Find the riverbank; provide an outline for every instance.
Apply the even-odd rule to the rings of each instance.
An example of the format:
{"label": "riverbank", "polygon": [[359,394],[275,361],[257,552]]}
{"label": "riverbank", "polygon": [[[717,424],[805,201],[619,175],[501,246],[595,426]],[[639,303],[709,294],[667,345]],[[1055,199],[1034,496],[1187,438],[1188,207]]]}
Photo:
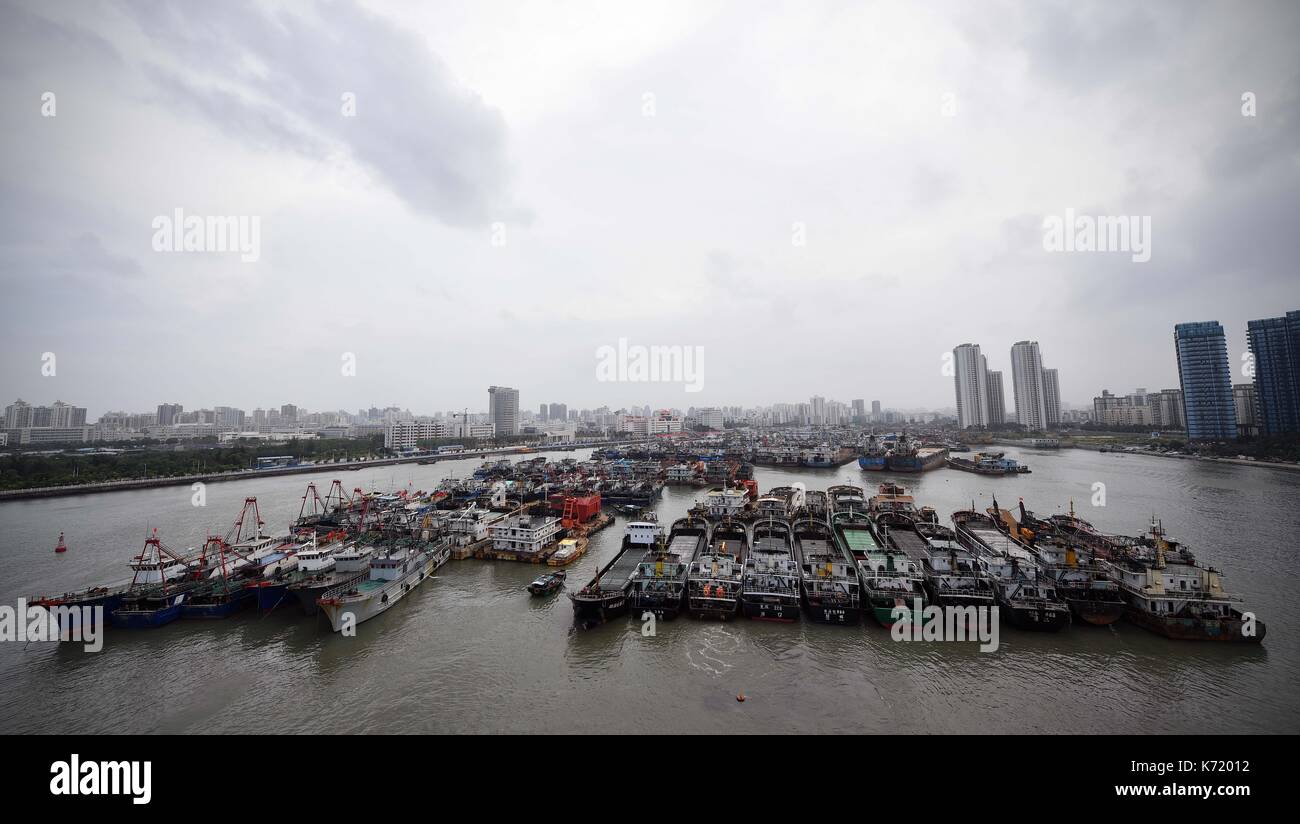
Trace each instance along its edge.
{"label": "riverbank", "polygon": [[244,469],[230,472],[208,473],[152,478],[125,479],[92,483],[0,491],[0,501],[67,496],[91,493],[146,489],[202,483],[214,483],[329,471],[352,471],[381,466],[415,463],[432,463],[478,457],[485,458],[491,455],[528,455],[541,451],[576,451],[582,449],[627,445],[636,441],[581,443],[545,447],[515,446],[472,450],[467,452],[441,455],[418,455],[333,463],[303,464],[265,469]]}
{"label": "riverbank", "polygon": [[1231,464],[1245,466],[1278,469],[1293,471],[1300,471],[1300,464],[1255,460],[1247,458],[1238,458],[1192,455],[1184,454],[1173,454],[1146,450],[1130,451],[1112,446],[1089,444],[1062,445],[1062,450],[1066,448],[1097,452],[1105,450],[1106,454],[1148,456],[1184,460]]}

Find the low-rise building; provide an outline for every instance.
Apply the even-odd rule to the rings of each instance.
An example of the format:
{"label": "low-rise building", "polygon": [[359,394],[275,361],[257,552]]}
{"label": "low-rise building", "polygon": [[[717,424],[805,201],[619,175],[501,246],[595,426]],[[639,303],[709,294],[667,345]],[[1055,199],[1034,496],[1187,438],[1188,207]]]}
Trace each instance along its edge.
{"label": "low-rise building", "polygon": [[493,550],[535,555],[539,553],[547,546],[555,541],[561,528],[560,520],[556,518],[533,515],[512,516],[489,527],[489,537],[493,540]]}

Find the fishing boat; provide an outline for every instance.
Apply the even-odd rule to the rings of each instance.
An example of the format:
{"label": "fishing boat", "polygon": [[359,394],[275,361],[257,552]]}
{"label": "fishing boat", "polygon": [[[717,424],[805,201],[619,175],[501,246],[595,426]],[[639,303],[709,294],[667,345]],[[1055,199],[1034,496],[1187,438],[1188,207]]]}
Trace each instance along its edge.
{"label": "fishing boat", "polygon": [[344,541],[342,533],[329,533],[317,547],[307,569],[299,569],[300,576],[288,585],[287,594],[296,598],[305,614],[314,615],[318,612],[317,601],[325,592],[350,583],[358,582],[367,576],[375,550],[373,544]]}
{"label": "fishing boat", "polygon": [[942,608],[992,607],[996,601],[992,583],[983,575],[976,553],[961,545],[952,529],[929,521],[917,521],[916,530],[926,542],[926,555],[922,568],[926,589],[932,603]]}
{"label": "fishing boat", "polygon": [[[77,627],[97,626],[96,614],[102,615],[106,623],[113,611],[120,607],[124,595],[132,588],[129,582],[124,581],[116,584],[91,587],[57,595],[34,596],[27,599],[29,604],[46,608],[58,616],[61,632],[70,631]],[[89,624],[83,623],[83,616],[89,617]],[[91,609],[89,613],[84,612],[86,608]],[[101,609],[97,614],[96,608]]]}
{"label": "fishing boat", "polygon": [[849,513],[867,513],[867,502],[862,487],[850,484],[830,486],[827,492],[829,503],[828,507],[830,515]]}
{"label": "fishing boat", "polygon": [[556,570],[544,574],[533,580],[526,588],[534,597],[549,595],[559,590],[564,585],[567,575],[565,570]]}
{"label": "fishing boat", "polygon": [[660,539],[641,559],[631,576],[629,592],[629,607],[634,617],[643,618],[646,612],[652,613],[657,619],[670,620],[676,617],[684,607],[686,594],[687,573],[690,561],[707,541],[707,522],[688,517],[674,522],[667,540]]}
{"label": "fishing boat", "polygon": [[942,447],[923,447],[914,439],[910,439],[904,433],[886,456],[886,466],[890,471],[903,472],[921,472],[944,466],[948,455],[947,450]]}
{"label": "fishing boat", "polygon": [[168,584],[166,585],[154,585],[141,589],[134,590],[123,597],[118,607],[109,615],[113,627],[137,629],[161,627],[174,621],[180,617],[180,611],[186,597],[188,587],[182,585]]}
{"label": "fishing boat", "polygon": [[1223,587],[1221,572],[1198,562],[1187,547],[1167,537],[1159,520],[1153,516],[1148,534],[1126,553],[1124,558],[1105,562],[1114,574],[1126,603],[1126,616],[1132,623],[1171,639],[1246,642],[1261,643],[1266,633],[1265,623],[1239,607],[1240,599],[1227,593]]}
{"label": "fishing boat", "polygon": [[951,468],[983,475],[998,476],[1028,472],[1028,468],[1011,459],[1004,457],[1004,453],[976,453],[969,458],[949,456],[946,460],[947,466]]}
{"label": "fishing boat", "polygon": [[122,628],[152,628],[166,625],[180,617],[180,610],[188,594],[196,585],[195,578],[203,575],[204,569],[197,559],[185,558],[163,545],[156,531],[146,540],[142,551],[134,557],[129,565],[133,571],[131,582],[122,594],[117,606],[108,614],[112,626]]}
{"label": "fishing boat", "polygon": [[858,460],[859,467],[865,471],[882,471],[886,469],[887,463],[887,450],[882,441],[873,434],[868,437],[868,442]]}
{"label": "fishing boat", "polygon": [[584,626],[593,626],[628,613],[628,597],[632,576],[641,560],[663,538],[663,529],[651,513],[643,513],[640,518],[627,522],[619,550],[609,562],[601,568],[593,579],[576,593],[570,591],[569,596],[573,605],[575,621]]}
{"label": "fishing boat", "polygon": [[1056,593],[1054,581],[1044,573],[1031,552],[998,529],[993,517],[973,509],[954,512],[952,518],[958,541],[975,553],[986,576],[992,581],[999,610],[1013,626],[1034,631],[1058,631],[1071,623],[1071,611]]}
{"label": "fishing boat", "polygon": [[[920,559],[910,556],[891,539],[881,519],[892,514],[887,512],[878,512],[869,524],[854,520],[843,521],[836,526],[845,546],[855,560],[862,585],[863,602],[877,622],[887,628],[900,621],[920,626],[924,619],[923,611],[928,601]],[[900,514],[902,520],[908,519]]]}
{"label": "fishing boat", "polygon": [[791,623],[799,618],[800,605],[799,570],[794,556],[790,526],[786,521],[771,518],[754,524],[750,551],[744,562],[741,601],[743,614],[748,618]]}
{"label": "fishing boat", "polygon": [[829,525],[823,520],[808,518],[796,521],[793,527],[793,546],[799,573],[800,600],[810,619],[817,623],[844,625],[857,625],[861,616],[861,589],[859,576],[854,559],[835,538]]}
{"label": "fishing boat", "polygon": [[916,506],[914,498],[908,489],[902,485],[888,480],[879,485],[876,493],[867,502],[866,512],[873,520],[883,513],[893,513],[905,516],[909,518],[916,518],[919,512]]}
{"label": "fishing boat", "polygon": [[1093,552],[1078,542],[1058,535],[1050,522],[1037,518],[1027,510],[1022,499],[1019,504],[1019,518],[1015,518],[1009,511],[996,508],[996,498],[989,512],[1002,530],[1031,551],[1046,574],[1055,582],[1057,594],[1067,603],[1074,618],[1088,625],[1103,626],[1116,622],[1124,614],[1125,602],[1109,569],[1098,562]]}
{"label": "fishing boat", "polygon": [[316,603],[328,619],[334,631],[348,630],[386,611],[410,592],[417,588],[450,558],[450,542],[444,539],[432,544],[392,546],[371,558],[368,576],[363,580],[347,583],[326,591]]}
{"label": "fishing boat", "polygon": [[729,520],[717,524],[711,531],[709,542],[693,558],[688,571],[688,610],[693,617],[729,620],[737,614],[743,585],[744,563],[748,554],[749,540],[747,527],[743,523]]}

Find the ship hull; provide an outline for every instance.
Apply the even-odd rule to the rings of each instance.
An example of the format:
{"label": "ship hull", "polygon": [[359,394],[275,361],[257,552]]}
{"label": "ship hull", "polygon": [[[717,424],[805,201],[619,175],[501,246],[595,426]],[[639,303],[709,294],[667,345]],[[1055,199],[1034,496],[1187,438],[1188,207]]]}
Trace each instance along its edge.
{"label": "ship hull", "polygon": [[[98,595],[78,596],[64,599],[60,598],[45,598],[32,601],[33,605],[44,607],[55,612],[59,617],[60,633],[66,633],[78,628],[88,628],[96,625],[95,608],[101,608],[105,624],[111,624],[111,614],[123,605],[123,591],[118,591]],[[84,608],[90,608],[89,618],[83,622]],[[59,612],[62,607],[65,611]]]}
{"label": "ship hull", "polygon": [[689,598],[688,609],[692,617],[705,620],[712,620],[729,621],[736,617],[738,610],[738,603],[734,600],[707,598]]}
{"label": "ship hull", "polygon": [[884,471],[886,468],[886,459],[882,456],[878,457],[868,456],[861,456],[858,461],[859,467],[865,471]]}
{"label": "ship hull", "polygon": [[836,625],[857,625],[861,619],[861,609],[856,607],[828,604],[809,603],[804,604],[808,616],[814,623]]}
{"label": "ship hull", "polygon": [[1051,606],[1040,604],[1027,605],[1000,603],[1000,610],[1008,619],[1012,626],[1023,630],[1041,632],[1057,632],[1071,624],[1071,614],[1069,608],[1063,605]]}
{"label": "ship hull", "polygon": [[1074,618],[1086,624],[1094,626],[1106,626],[1114,623],[1122,617],[1126,608],[1124,602],[1101,601],[1084,597],[1071,597],[1067,592],[1064,596]]}
{"label": "ship hull", "polygon": [[1243,632],[1245,623],[1241,618],[1223,619],[1214,619],[1159,617],[1138,609],[1130,607],[1124,612],[1129,621],[1150,631],[1171,639],[1182,640],[1258,643],[1265,639],[1266,627],[1263,621],[1255,621],[1255,636],[1246,636]]}
{"label": "ship hull", "polygon": [[252,591],[243,587],[230,591],[226,596],[211,600],[189,600],[182,605],[180,617],[186,619],[220,619],[228,617],[243,609],[252,605],[256,600]]}
{"label": "ship hull", "polygon": [[253,588],[256,598],[256,607],[260,612],[271,612],[287,600],[291,600],[289,593],[289,583],[264,584]]}
{"label": "ship hull", "polygon": [[333,630],[337,632],[348,626],[354,627],[385,612],[414,590],[440,566],[433,555],[428,555],[403,575],[381,587],[359,596],[345,596],[318,603],[319,607],[329,621]]}
{"label": "ship hull", "polygon": [[631,601],[628,606],[628,611],[641,620],[647,612],[653,614],[657,620],[673,620],[683,611],[683,598],[672,601],[659,601],[649,602]]}
{"label": "ship hull", "polygon": [[797,597],[783,598],[773,595],[752,596],[742,598],[741,610],[745,617],[751,619],[787,623],[792,623],[798,620],[800,616],[800,606]]}
{"label": "ship hull", "polygon": [[617,593],[598,598],[572,596],[575,621],[586,626],[601,624],[628,614],[628,600],[625,594]]}
{"label": "ship hull", "polygon": [[133,629],[145,629],[161,627],[171,623],[178,619],[181,613],[181,601],[177,600],[166,605],[155,609],[139,609],[119,608],[110,614],[111,625],[118,628]]}

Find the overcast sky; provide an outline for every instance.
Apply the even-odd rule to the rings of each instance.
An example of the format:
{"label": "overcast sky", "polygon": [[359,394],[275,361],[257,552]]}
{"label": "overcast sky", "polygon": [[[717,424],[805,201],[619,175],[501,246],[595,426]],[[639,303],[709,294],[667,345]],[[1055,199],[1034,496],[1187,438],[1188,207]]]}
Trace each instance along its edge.
{"label": "overcast sky", "polygon": [[[314,410],[396,404],[417,412],[486,407],[488,384],[518,386],[524,409],[552,400],[573,406],[756,404],[861,397],[895,407],[951,407],[955,396],[941,356],[960,342],[977,342],[1010,384],[1010,344],[1035,338],[1068,403],[1084,404],[1100,392],[1177,386],[1171,329],[1177,321],[1221,320],[1234,363],[1245,349],[1245,321],[1300,308],[1299,6],[1295,3],[489,3],[462,3],[0,3],[0,393],[0,402],[66,400],[91,410],[147,411],[163,401],[251,408],[293,402]],[[670,384],[597,382],[596,350],[625,336],[632,344],[705,347],[703,392]],[[1127,253],[1046,252],[1043,219],[1065,213],[1150,216],[1151,260],[1136,264]],[[153,250],[155,217],[185,214],[259,217],[261,256]],[[56,354],[56,375],[41,375],[43,352]],[[342,375],[343,352],[355,354],[356,376]],[[1244,93],[1254,94],[1255,117],[1242,116]],[[343,94],[355,95],[355,116],[344,115]]]}

